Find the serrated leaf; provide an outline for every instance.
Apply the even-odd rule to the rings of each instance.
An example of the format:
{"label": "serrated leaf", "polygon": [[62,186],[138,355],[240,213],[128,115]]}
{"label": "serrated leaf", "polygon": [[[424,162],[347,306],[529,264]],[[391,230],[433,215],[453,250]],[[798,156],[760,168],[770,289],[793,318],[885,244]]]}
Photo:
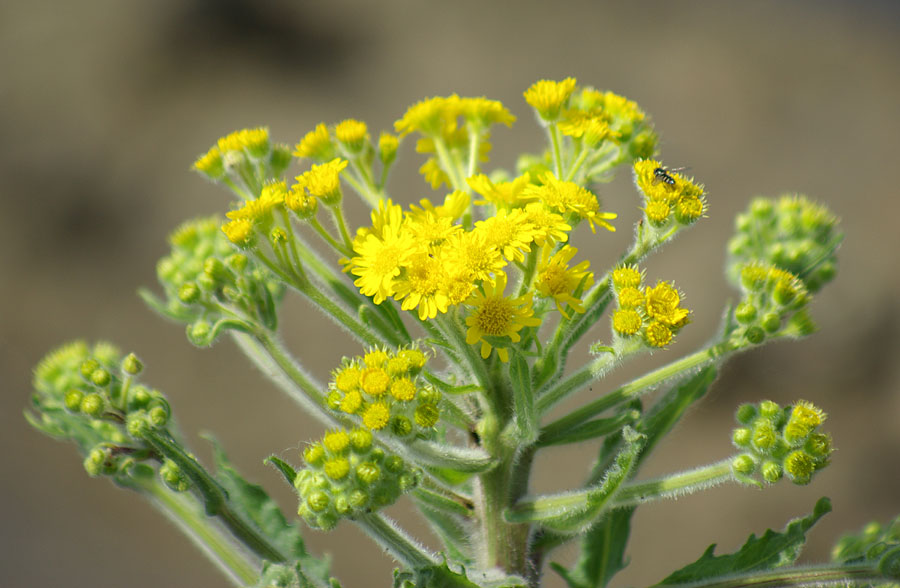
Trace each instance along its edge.
{"label": "serrated leaf", "polygon": [[297,561],[302,565],[304,573],[311,576],[318,583],[327,584],[329,562],[313,557],[306,550],[302,536],[297,526],[290,524],[278,506],[268,495],[263,488],[247,481],[236,471],[217,442],[209,436],[205,436],[213,445],[214,460],[216,467],[216,478],[228,494],[229,502],[234,509],[257,526],[278,549],[291,561]]}
{"label": "serrated leaf", "polygon": [[712,544],[697,561],[673,573],[663,580],[659,585],[670,585],[699,582],[710,578],[752,571],[772,569],[793,563],[798,557],[806,539],[805,535],[818,520],[832,510],[829,498],[824,497],[818,500],[811,515],[790,521],[782,533],[768,529],[763,536],[758,538],[752,533],[746,543],[735,553],[719,556],[713,555],[716,545]]}

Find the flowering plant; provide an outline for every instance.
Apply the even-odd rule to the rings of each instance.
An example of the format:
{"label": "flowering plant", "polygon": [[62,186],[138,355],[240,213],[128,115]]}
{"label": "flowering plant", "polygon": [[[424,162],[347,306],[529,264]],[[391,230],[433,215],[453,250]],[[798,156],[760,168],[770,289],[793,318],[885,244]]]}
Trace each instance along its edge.
{"label": "flowering plant", "polygon": [[[766,399],[738,406],[730,458],[656,479],[636,479],[641,464],[692,405],[704,396],[725,358],[770,341],[803,337],[815,329],[807,307],[813,295],[833,277],[841,235],[834,214],[801,196],[755,199],[737,221],[726,274],[740,292],[708,345],[616,388],[594,393],[614,369],[638,354],[668,350],[692,316],[674,282],[649,278],[641,266],[646,257],[707,215],[704,185],[657,160],[657,136],[641,108],[619,95],[579,86],[571,79],[536,82],[523,94],[549,139],[543,152],[520,155],[515,170],[483,173],[494,125],[511,125],[516,118],[501,103],[483,98],[435,97],[415,104],[375,142],[361,120],[319,125],[294,147],[271,142],[267,128],[246,129],[226,135],[194,163],[194,169],[229,189],[237,201],[225,215],[188,221],[170,235],[171,253],[157,264],[162,294],[140,293],[153,310],[186,326],[188,341],[205,348],[226,334],[301,406],[329,429],[292,460],[271,456],[266,460],[296,491],[299,516],[309,528],[327,530],[348,522],[358,525],[398,561],[394,586],[538,586],[549,565],[572,588],[605,586],[624,565],[631,518],[639,505],[728,482],[763,487],[784,480],[803,485],[828,464],[833,449],[822,409],[803,399],[784,407]],[[337,586],[325,560],[307,551],[299,523],[283,514],[262,488],[243,479],[216,445],[214,472],[199,462],[181,440],[166,395],[141,381],[142,362],[107,343],[72,342],[49,354],[35,369],[32,424],[42,432],[77,443],[87,471],[146,496],[185,530],[238,586]],[[831,507],[823,497],[810,515],[751,539],[732,555],[705,554],[661,581],[665,585],[717,586],[895,582],[900,576],[900,520],[840,540],[829,565],[794,567],[807,532]],[[307,299],[359,342],[362,350],[335,367],[328,384],[317,383],[278,339],[280,301],[290,291]],[[604,209],[594,190],[625,166],[632,175],[643,206],[631,246],[611,269],[597,275],[572,243],[615,230],[616,214]],[[534,495],[528,489],[535,457],[542,449],[601,439],[590,474],[581,487],[560,494]],[[404,208],[388,197],[387,180],[402,140],[412,135],[426,160],[419,170],[431,187],[446,194]],[[379,511],[404,496],[429,523],[442,547],[432,553]],[[347,187],[371,206],[371,224],[351,231],[342,208]],[[605,316],[610,335],[590,345],[592,360],[569,370],[568,355]],[[581,553],[572,568],[548,561],[554,549],[577,542]],[[549,416],[561,401],[580,393],[581,405],[565,415]],[[294,157],[311,165],[291,183],[283,178]]]}

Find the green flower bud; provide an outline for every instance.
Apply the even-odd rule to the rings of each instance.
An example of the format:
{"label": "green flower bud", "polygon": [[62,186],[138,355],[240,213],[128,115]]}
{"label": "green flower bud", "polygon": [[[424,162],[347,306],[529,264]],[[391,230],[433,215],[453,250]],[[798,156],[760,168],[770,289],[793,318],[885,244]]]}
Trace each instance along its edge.
{"label": "green flower bud", "polygon": [[798,485],[805,485],[809,483],[817,468],[815,459],[800,449],[789,454],[784,461],[784,469],[793,482]]}
{"label": "green flower bud", "polygon": [[751,326],[746,330],[745,335],[745,339],[752,344],[757,345],[761,343],[765,340],[765,331],[761,328],[757,326]]}
{"label": "green flower bud", "polygon": [[337,517],[328,513],[324,513],[316,517],[316,525],[321,529],[325,531],[329,531],[334,529],[338,521]]}
{"label": "green flower bud", "polygon": [[772,401],[766,400],[759,403],[759,411],[761,416],[772,421],[777,423],[783,417],[783,409],[776,403]]}
{"label": "green flower bud", "polygon": [[149,422],[155,427],[160,428],[165,427],[169,419],[169,411],[165,408],[161,406],[155,406],[149,410],[148,414]]}
{"label": "green flower bud", "polygon": [[270,176],[277,177],[281,175],[287,168],[293,160],[292,154],[292,150],[288,145],[282,144],[274,144],[269,157],[269,166],[271,171]]}
{"label": "green flower bud", "polygon": [[187,336],[190,342],[195,345],[201,347],[205,347],[211,344],[210,336],[212,327],[207,321],[201,319],[192,323],[187,326]]}
{"label": "green flower bud", "polygon": [[101,367],[99,362],[95,359],[88,359],[81,364],[80,369],[81,374],[86,380],[90,381],[91,376],[95,371]]}
{"label": "green flower bud", "polygon": [[88,454],[83,463],[85,469],[89,476],[94,477],[110,473],[115,470],[111,465],[111,454],[108,448],[98,446],[92,449]]}
{"label": "green flower bud", "polygon": [[67,410],[74,412],[80,411],[80,407],[84,396],[83,392],[74,388],[65,393],[64,404]]}
{"label": "green flower bud", "polygon": [[137,375],[143,370],[143,364],[134,353],[130,353],[122,360],[122,370],[129,375]]}
{"label": "green flower bud", "polygon": [[426,429],[434,427],[439,420],[440,412],[435,404],[426,404],[422,403],[417,407],[414,414],[414,418],[417,425]]}
{"label": "green flower bud", "polygon": [[166,458],[159,470],[160,477],[164,484],[170,489],[175,492],[186,492],[191,486],[189,478],[186,476],[175,462]]}
{"label": "green flower bud", "polygon": [[753,322],[757,315],[757,307],[748,302],[743,302],[737,306],[735,310],[735,317],[738,322],[744,324],[748,324]]}
{"label": "green flower bud", "polygon": [[744,427],[737,428],[733,430],[732,441],[735,446],[739,448],[746,448],[751,444],[752,434],[751,429]]}
{"label": "green flower bud", "polygon": [[412,422],[406,417],[402,415],[398,415],[391,419],[391,432],[398,437],[404,437],[408,435],[412,432],[413,428]]}
{"label": "green flower bud", "polygon": [[369,502],[369,498],[367,494],[360,490],[354,490],[349,493],[348,497],[348,501],[352,508],[359,510],[366,508]]}
{"label": "green flower bud", "polygon": [[111,379],[111,374],[106,370],[102,368],[98,368],[91,374],[90,379],[92,383],[99,387],[106,387],[110,383]]}
{"label": "green flower bud", "polygon": [[442,398],[442,395],[440,391],[430,386],[418,390],[417,397],[420,405],[425,404],[438,405]]}
{"label": "green flower bud", "polygon": [[762,317],[761,321],[761,325],[763,329],[767,332],[771,334],[776,332],[780,329],[781,325],[781,318],[778,314],[774,313],[767,313]]}
{"label": "green flower bud", "polygon": [[131,388],[130,396],[129,409],[132,410],[144,408],[148,405],[152,398],[147,389],[142,386],[138,385]]}
{"label": "green flower bud", "polygon": [[321,466],[324,462],[326,457],[324,449],[321,445],[315,444],[307,447],[304,451],[303,457],[307,464],[316,467]]}
{"label": "green flower bud", "polygon": [[378,465],[371,462],[365,462],[356,467],[356,475],[359,480],[368,485],[370,485],[378,481],[381,477],[381,471]]}
{"label": "green flower bud", "polygon": [[737,456],[733,459],[731,465],[732,469],[736,474],[744,476],[752,474],[756,468],[756,464],[752,456],[746,454]]}
{"label": "green flower bud", "polygon": [[761,466],[761,473],[764,480],[771,484],[776,482],[782,478],[783,474],[783,469],[781,465],[775,462],[767,461]]}
{"label": "green flower bud", "polygon": [[878,565],[879,572],[885,576],[892,579],[895,582],[900,581],[900,547],[895,547],[883,555]]}
{"label": "green flower bud", "polygon": [[105,408],[105,403],[103,398],[100,394],[92,393],[84,396],[80,405],[80,411],[85,414],[94,417],[100,416]]}
{"label": "green flower bud", "polygon": [[178,293],[178,297],[180,301],[186,304],[192,304],[199,301],[201,295],[201,291],[197,284],[193,282],[186,282],[180,286]]}
{"label": "green flower bud", "polygon": [[760,452],[764,454],[769,453],[776,445],[778,438],[777,432],[770,422],[766,420],[761,420],[754,425],[752,432],[752,437],[751,441],[754,447]]}
{"label": "green flower bud", "polygon": [[755,221],[766,220],[772,216],[774,212],[774,206],[771,200],[759,198],[751,202],[750,208],[749,210]]}
{"label": "green flower bud", "polygon": [[405,464],[403,460],[399,456],[391,455],[386,457],[384,461],[384,465],[387,470],[392,473],[399,473],[405,469]]}
{"label": "green flower bud", "polygon": [[738,423],[746,425],[750,424],[756,417],[758,413],[757,408],[753,403],[746,403],[739,406],[736,412],[735,417]]}
{"label": "green flower bud", "polygon": [[345,515],[349,514],[352,509],[352,507],[347,497],[342,495],[337,497],[335,501],[334,507],[336,512],[341,515]]}
{"label": "green flower bud", "polygon": [[828,457],[833,450],[832,443],[830,435],[822,433],[813,433],[807,440],[804,449],[815,458],[820,459],[824,459]]}
{"label": "green flower bud", "polygon": [[350,432],[350,442],[353,449],[357,454],[366,454],[372,446],[373,437],[371,432],[365,429],[359,428]]}
{"label": "green flower bud", "polygon": [[143,410],[130,412],[126,417],[126,430],[130,436],[139,439],[143,438],[151,430],[151,426],[148,420],[148,413]]}
{"label": "green flower bud", "polygon": [[244,253],[234,253],[226,258],[226,264],[237,273],[243,273],[249,265],[249,259]]}
{"label": "green flower bud", "polygon": [[219,285],[214,277],[206,273],[202,273],[196,277],[196,283],[202,291],[211,292],[215,291]]}
{"label": "green flower bud", "polygon": [[310,509],[314,512],[320,512],[328,508],[330,501],[329,495],[322,491],[317,491],[310,494],[306,501]]}

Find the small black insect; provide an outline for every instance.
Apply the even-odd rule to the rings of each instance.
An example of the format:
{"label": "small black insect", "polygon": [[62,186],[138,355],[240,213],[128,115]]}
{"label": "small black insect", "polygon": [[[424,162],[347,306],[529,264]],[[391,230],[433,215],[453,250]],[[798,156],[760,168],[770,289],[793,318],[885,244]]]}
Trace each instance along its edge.
{"label": "small black insect", "polygon": [[668,173],[671,171],[663,167],[657,167],[654,171],[654,184],[659,183],[660,181],[672,186],[676,184],[675,179]]}

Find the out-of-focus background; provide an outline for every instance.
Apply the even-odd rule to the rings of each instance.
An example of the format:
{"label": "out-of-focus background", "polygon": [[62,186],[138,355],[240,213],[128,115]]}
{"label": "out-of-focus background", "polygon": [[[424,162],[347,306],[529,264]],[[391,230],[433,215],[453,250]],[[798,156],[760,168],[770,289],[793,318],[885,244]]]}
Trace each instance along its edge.
{"label": "out-of-focus background", "polygon": [[[743,355],[727,364],[707,401],[693,411],[640,475],[650,476],[707,463],[730,455],[731,412],[743,400],[807,398],[826,409],[837,449],[832,465],[805,488],[783,483],[764,491],[730,486],[640,509],[635,519],[630,565],[614,585],[646,585],[696,558],[714,541],[722,552],[810,510],[818,496],[831,496],[835,510],[813,531],[808,558],[823,560],[838,534],[900,513],[900,231],[900,152],[900,6],[894,1],[700,2],[484,2],[157,0],[152,2],[7,0],[0,7],[0,266],[2,276],[0,445],[5,449],[0,497],[0,585],[11,587],[226,586],[226,582],[180,533],[135,496],[86,476],[74,448],[38,435],[21,418],[30,393],[30,370],[46,351],[72,338],[109,339],[145,360],[145,380],[168,393],[181,426],[203,460],[210,454],[198,431],[213,431],[246,475],[270,488],[290,514],[294,496],[275,472],[260,463],[271,452],[298,463],[297,447],[322,432],[247,364],[227,339],[207,351],[190,347],[181,328],[155,317],[134,294],[139,286],[155,286],[155,261],[167,251],[165,235],[184,218],[226,210],[230,196],[189,171],[190,163],[220,136],[239,127],[268,125],[275,140],[294,143],[317,123],[359,117],[377,134],[420,98],[454,92],[502,100],[519,118],[514,128],[495,131],[493,163],[509,166],[518,150],[537,150],[542,137],[521,94],[536,79],[566,77],[626,95],[650,113],[662,138],[662,159],[670,166],[688,165],[709,190],[710,216],[646,264],[651,279],[675,279],[695,314],[674,347],[629,367],[618,380],[689,352],[713,335],[729,290],[721,274],[733,217],[753,195],[801,191],[827,204],[842,218],[846,236],[838,279],[817,296],[813,310],[822,331],[803,343],[783,343]],[[333,553],[334,571],[348,587],[389,585],[391,562],[349,523],[330,534],[306,531],[310,550]],[[358,348],[295,298],[287,302],[283,337],[319,378]],[[620,212],[616,235],[600,234],[580,244],[600,271],[627,245],[639,202],[626,173],[602,192],[605,208]],[[553,451],[539,465],[534,489],[548,491],[579,483],[589,464],[592,448]],[[415,172],[421,162],[406,142],[391,187],[394,198],[406,204],[430,193]],[[412,529],[420,526],[404,501],[390,511]],[[555,554],[568,563],[576,553],[572,548]],[[549,571],[547,586],[561,585]]]}

